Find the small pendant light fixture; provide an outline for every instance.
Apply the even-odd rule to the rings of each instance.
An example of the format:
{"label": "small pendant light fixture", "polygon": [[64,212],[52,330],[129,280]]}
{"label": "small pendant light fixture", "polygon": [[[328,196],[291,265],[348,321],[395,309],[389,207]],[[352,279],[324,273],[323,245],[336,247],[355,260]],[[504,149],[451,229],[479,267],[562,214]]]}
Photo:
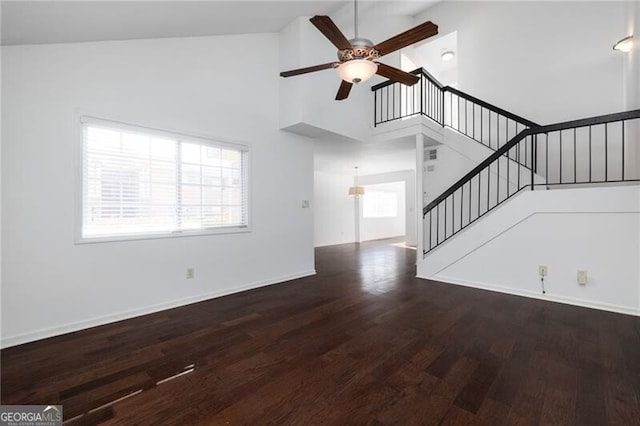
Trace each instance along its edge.
{"label": "small pendant light fixture", "polygon": [[358,186],[358,166],[355,166],[355,174],[354,183],[355,185],[350,187],[349,189],[349,193],[347,194],[357,197],[361,195],[364,195],[364,187],[360,186]]}

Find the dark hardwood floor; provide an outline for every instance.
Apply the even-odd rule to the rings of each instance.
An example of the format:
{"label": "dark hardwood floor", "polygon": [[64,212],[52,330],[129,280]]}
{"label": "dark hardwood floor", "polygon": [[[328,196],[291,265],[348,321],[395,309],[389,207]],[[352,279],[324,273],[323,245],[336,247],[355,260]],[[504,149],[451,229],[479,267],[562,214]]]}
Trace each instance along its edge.
{"label": "dark hardwood floor", "polygon": [[65,418],[71,424],[337,424],[439,424],[456,425],[477,424],[640,425],[640,318],[415,279],[414,251],[380,242],[319,248],[315,251],[318,275],[2,350],[2,404],[63,404]]}

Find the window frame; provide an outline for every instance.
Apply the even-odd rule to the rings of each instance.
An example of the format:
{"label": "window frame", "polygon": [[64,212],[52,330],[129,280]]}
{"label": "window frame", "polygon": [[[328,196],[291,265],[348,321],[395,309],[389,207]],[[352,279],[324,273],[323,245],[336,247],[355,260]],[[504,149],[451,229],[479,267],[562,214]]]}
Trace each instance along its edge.
{"label": "window frame", "polygon": [[[252,181],[253,157],[251,144],[222,138],[200,135],[174,130],[161,129],[143,125],[128,123],[123,121],[83,114],[76,114],[75,125],[76,152],[75,159],[76,164],[75,191],[74,244],[89,244],[107,242],[117,242],[160,239],[245,233],[252,232]],[[84,181],[84,128],[85,124],[95,124],[123,130],[128,130],[139,133],[142,131],[150,135],[172,138],[187,142],[193,142],[219,148],[228,148],[243,151],[246,156],[246,170],[241,171],[246,175],[246,225],[217,226],[204,228],[152,233],[90,237],[83,236],[85,188]]]}
{"label": "window frame", "polygon": [[370,189],[365,191],[364,197],[367,197],[367,192],[371,197],[372,193],[374,194],[388,194],[394,196],[395,206],[395,214],[393,215],[371,216],[365,215],[365,204],[368,202],[363,198],[362,208],[362,218],[372,220],[385,219],[389,219],[398,218],[400,215],[399,211],[400,203],[396,192],[380,190],[373,189],[373,190]]}

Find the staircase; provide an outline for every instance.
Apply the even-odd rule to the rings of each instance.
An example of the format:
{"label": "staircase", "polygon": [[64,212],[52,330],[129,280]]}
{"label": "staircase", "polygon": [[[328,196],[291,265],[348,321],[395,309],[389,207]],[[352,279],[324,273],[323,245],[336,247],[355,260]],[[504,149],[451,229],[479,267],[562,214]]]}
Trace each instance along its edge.
{"label": "staircase", "polygon": [[[388,81],[373,87],[375,106],[375,127],[416,116],[425,117],[441,127],[451,129],[465,136],[468,144],[479,143],[491,150],[489,155],[438,196],[423,206],[422,259],[418,258],[418,276],[534,297],[542,297],[538,287],[537,269],[525,285],[492,285],[485,282],[472,282],[465,278],[460,265],[469,264],[477,276],[481,264],[492,265],[494,260],[479,259],[483,254],[494,258],[497,252],[503,259],[512,246],[526,252],[526,244],[503,245],[503,253],[486,248],[499,245],[527,227],[533,227],[529,235],[544,235],[549,223],[534,226],[540,215],[577,215],[572,223],[563,225],[568,229],[586,215],[635,215],[626,226],[640,239],[637,186],[622,188],[640,180],[637,164],[640,151],[640,110],[635,110],[543,126],[518,116],[451,87],[443,86],[422,68],[412,72],[420,77],[420,82],[412,88]],[[570,280],[565,276],[557,290],[553,287],[547,299],[640,315],[640,272],[630,267],[627,279],[635,280],[628,294],[611,297],[604,282],[597,290],[603,294],[589,294],[591,285],[577,291],[567,284]],[[589,233],[590,223],[595,223],[602,218],[593,216],[579,232]],[[523,194],[532,193],[518,202],[503,209],[505,203]],[[527,274],[538,265],[528,265],[515,273]],[[580,252],[580,248],[568,246],[568,252]],[[554,245],[553,235],[547,235],[545,240]],[[554,227],[563,222],[554,216]],[[564,260],[558,269],[563,269],[568,262]],[[490,275],[487,280],[501,280]],[[500,215],[489,214],[500,209]],[[545,257],[543,249],[537,257]],[[532,259],[530,263],[537,263],[540,259]]]}

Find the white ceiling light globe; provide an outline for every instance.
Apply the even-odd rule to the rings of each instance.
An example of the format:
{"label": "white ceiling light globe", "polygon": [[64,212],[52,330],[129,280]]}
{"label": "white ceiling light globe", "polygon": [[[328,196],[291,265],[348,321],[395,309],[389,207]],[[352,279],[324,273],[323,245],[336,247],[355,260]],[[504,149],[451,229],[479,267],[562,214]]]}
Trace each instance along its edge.
{"label": "white ceiling light globe", "polygon": [[336,69],[341,79],[347,82],[355,84],[368,80],[376,73],[378,67],[377,64],[372,61],[364,59],[354,59],[343,63]]}

